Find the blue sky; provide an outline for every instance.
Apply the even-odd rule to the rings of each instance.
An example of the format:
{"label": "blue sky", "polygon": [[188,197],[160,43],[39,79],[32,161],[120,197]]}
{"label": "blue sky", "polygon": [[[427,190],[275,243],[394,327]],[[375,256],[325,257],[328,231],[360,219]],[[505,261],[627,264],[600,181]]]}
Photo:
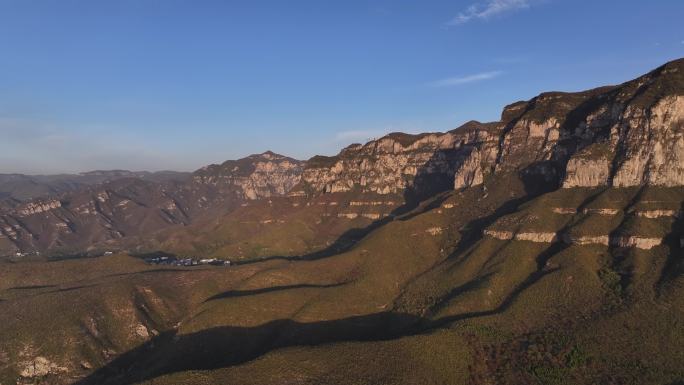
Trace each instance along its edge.
{"label": "blue sky", "polygon": [[629,80],[669,60],[684,56],[684,0],[546,0],[418,1],[396,0],[341,1],[95,0],[0,0],[0,172],[51,173],[115,168],[192,170],[201,166],[268,150],[304,159],[316,154],[336,154],[342,146],[394,131],[416,132],[449,130],[468,120],[497,121],[503,105],[550,90],[574,91]]}

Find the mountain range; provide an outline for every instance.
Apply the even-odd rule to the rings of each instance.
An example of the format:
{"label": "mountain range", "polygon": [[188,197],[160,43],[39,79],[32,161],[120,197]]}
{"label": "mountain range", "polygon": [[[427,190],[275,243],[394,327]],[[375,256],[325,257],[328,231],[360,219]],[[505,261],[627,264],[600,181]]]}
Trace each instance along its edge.
{"label": "mountain range", "polygon": [[[316,156],[304,161],[269,152],[204,167],[192,173],[139,173],[116,171],[52,177],[0,176],[0,255],[5,255],[0,266],[0,341],[0,383],[33,383],[126,384],[141,383],[188,384],[223,383],[552,384],[676,384],[684,381],[684,252],[684,58],[623,84],[578,92],[550,92],[505,106],[498,122],[469,122],[449,132],[416,134],[392,133],[367,143],[349,145],[334,156]],[[157,257],[229,260],[232,266],[163,267],[149,261]]]}

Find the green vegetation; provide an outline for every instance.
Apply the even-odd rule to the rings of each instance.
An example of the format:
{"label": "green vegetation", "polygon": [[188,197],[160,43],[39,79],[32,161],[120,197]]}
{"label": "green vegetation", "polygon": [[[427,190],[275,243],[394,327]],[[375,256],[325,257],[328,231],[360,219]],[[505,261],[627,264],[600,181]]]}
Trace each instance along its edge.
{"label": "green vegetation", "polygon": [[387,135],[386,137],[396,141],[403,147],[407,147],[424,137],[430,135],[430,133],[410,134],[398,132],[394,132]]}
{"label": "green vegetation", "polygon": [[542,122],[555,117],[562,124],[568,116],[570,112],[578,108],[583,104],[611,90],[614,87],[602,87],[582,92],[571,93],[559,92],[545,92],[530,101],[530,105],[527,111],[521,118],[536,122]]}
{"label": "green vegetation", "polygon": [[[684,380],[684,276],[681,272],[681,218],[659,214],[639,215],[644,210],[681,210],[684,193],[683,188],[592,188],[562,189],[536,196],[515,170],[488,175],[484,185],[438,194],[406,207],[405,196],[369,194],[353,191],[302,198],[283,197],[238,203],[225,216],[205,217],[186,226],[166,227],[152,239],[133,244],[153,251],[166,250],[179,255],[209,256],[234,260],[234,265],[178,267],[146,264],[143,259],[120,254],[99,257],[53,260],[12,258],[0,261],[0,383],[97,384],[269,384],[276,383],[319,384],[674,384]],[[600,96],[614,93],[617,88],[604,88],[576,94],[548,93],[516,107],[530,108],[522,117],[537,121],[566,114],[573,109],[592,110]],[[542,237],[525,240],[481,236],[486,231],[557,233],[594,240],[567,242]],[[668,237],[668,243],[645,250],[607,242],[607,238],[623,235],[642,237]],[[672,92],[669,85],[653,80],[636,96],[647,99]],[[347,155],[313,158],[306,167],[327,167]],[[681,62],[658,69],[677,84]],[[587,149],[589,156],[608,156],[609,146],[602,142]],[[390,137],[407,146],[422,136],[390,133]],[[205,170],[210,173],[251,164],[228,163]],[[49,363],[42,372],[29,375],[44,359]],[[632,98],[637,87],[631,83],[622,90]]]}
{"label": "green vegetation", "polygon": [[626,84],[629,90],[634,90],[636,96],[631,103],[637,106],[646,108],[651,106],[656,102],[667,96],[684,95],[684,59],[678,59],[662,66],[641,78],[627,83]]}
{"label": "green vegetation", "polygon": [[316,155],[308,160],[305,167],[308,169],[313,168],[326,168],[334,166],[336,162],[340,159],[338,156],[328,156]]}
{"label": "green vegetation", "polygon": [[[670,283],[661,295],[654,291],[667,258],[667,250],[618,254],[605,247],[552,244],[480,238],[483,228],[515,223],[514,218],[536,219],[519,224],[522,229],[597,225],[602,230],[631,223],[620,215],[548,213],[554,207],[584,207],[603,201],[619,202],[623,210],[636,196],[634,191],[566,190],[543,195],[518,205],[505,205],[524,196],[523,186],[511,179],[489,180],[487,197],[477,188],[444,194],[377,228],[344,251],[310,261],[277,259],[229,267],[172,268],[144,264],[141,260],[121,255],[46,263],[39,261],[0,264],[3,280],[0,287],[0,337],[4,342],[0,357],[11,364],[0,370],[0,381],[12,383],[29,360],[39,355],[69,369],[69,376],[84,376],[92,371],[83,366],[111,366],[110,376],[134,363],[130,382],[115,376],[111,383],[200,384],[223,383],[262,384],[295,377],[303,384],[338,383],[390,383],[475,384],[498,383],[581,384],[627,382],[637,379],[646,384],[670,383],[681,377],[682,312],[681,277]],[[347,209],[323,204],[301,210],[274,200],[271,205],[254,206],[235,213],[235,226],[214,228],[215,240],[244,238],[245,259],[287,247],[279,242],[314,229],[307,226],[325,211]],[[246,223],[251,218],[287,218],[288,223]],[[54,372],[43,380],[58,383],[63,376]],[[233,243],[217,244],[206,252],[218,252]],[[103,383],[103,372],[88,379],[89,383]],[[353,195],[333,197],[337,201],[359,199]],[[169,342],[154,334],[175,333]],[[16,318],[25,308],[40,309]],[[315,249],[314,241],[296,247]],[[309,240],[323,240],[315,230]],[[141,324],[149,336],[136,334]],[[126,359],[110,361],[120,353]]]}
{"label": "green vegetation", "polygon": [[622,293],[622,277],[618,273],[613,270],[609,268],[603,268],[598,272],[598,276],[605,288],[617,296],[620,296]]}
{"label": "green vegetation", "polygon": [[585,366],[589,361],[589,356],[582,349],[577,346],[573,346],[569,353],[566,356],[566,363],[569,368],[576,368]]}
{"label": "green vegetation", "polygon": [[611,162],[615,155],[614,150],[611,143],[607,141],[603,141],[599,142],[593,143],[591,145],[584,148],[579,154],[582,158],[590,160],[599,160],[604,159]]}

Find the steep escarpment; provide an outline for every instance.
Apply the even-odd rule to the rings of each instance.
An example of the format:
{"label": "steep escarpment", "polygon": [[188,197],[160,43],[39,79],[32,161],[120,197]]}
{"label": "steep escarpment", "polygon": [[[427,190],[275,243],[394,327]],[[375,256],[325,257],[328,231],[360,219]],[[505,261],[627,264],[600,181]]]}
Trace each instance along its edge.
{"label": "steep escarpment", "polygon": [[481,164],[494,161],[500,128],[497,123],[485,124],[477,122],[470,122],[457,129],[446,133],[435,133],[416,135],[394,133],[363,145],[357,144],[347,147],[336,157],[314,157],[308,162],[302,175],[302,183],[291,194],[296,195],[330,192],[344,192],[356,189],[362,192],[369,192],[381,194],[392,194],[410,192],[418,196],[425,196],[435,192],[451,189],[469,185],[481,183],[484,174],[491,172],[482,168]]}
{"label": "steep escarpment", "polygon": [[299,383],[482,384],[576,383],[581,384],[675,384],[684,374],[684,294],[684,186],[680,178],[681,97],[683,89],[679,76],[683,61],[676,61],[630,83],[575,93],[550,92],[506,107],[498,123],[471,122],[450,132],[413,135],[394,133],[368,143],[351,145],[334,157],[315,157],[303,163],[270,152],[198,170],[189,182],[170,184],[125,180],[55,197],[8,204],[0,217],[0,246],[47,248],[58,246],[125,245],[136,252],[148,250],[231,259],[231,266],[156,266],[126,255],[59,261],[0,260],[0,337],[0,381],[99,384],[281,383],[285,377]]}
{"label": "steep escarpment", "polygon": [[209,165],[193,173],[193,182],[217,187],[220,193],[227,194],[234,193],[237,198],[252,200],[284,195],[299,182],[302,172],[303,162],[268,151],[262,154],[257,154],[235,161],[231,160],[219,165]]}
{"label": "steep escarpment", "polygon": [[625,187],[642,185],[667,186],[684,186],[683,153],[684,137],[684,59],[669,63],[642,77],[618,86],[605,87],[578,93],[551,92],[542,94],[528,101],[515,103],[504,108],[500,121],[486,124],[471,122],[450,132],[413,135],[394,133],[364,145],[354,144],[333,157],[314,157],[307,164],[302,175],[302,184],[291,194],[350,191],[354,189],[385,194],[408,190],[425,191],[447,182],[457,188],[481,184],[485,177],[499,172],[518,172],[532,184],[543,185],[547,188],[605,186]]}
{"label": "steep escarpment", "polygon": [[[504,107],[500,121],[489,123],[469,122],[458,128],[444,133],[405,134],[393,133],[367,143],[350,145],[334,157],[316,156],[304,162],[269,152],[202,168],[185,181],[152,181],[123,188],[114,181],[28,202],[4,201],[2,212],[4,254],[21,250],[81,249],[87,244],[107,242],[121,245],[120,238],[148,236],[158,231],[179,226],[225,220],[234,209],[255,201],[284,198],[283,207],[308,207],[322,196],[347,194],[336,201],[348,211],[325,213],[339,218],[381,220],[393,212],[361,212],[348,205],[353,201],[374,201],[377,196],[391,196],[400,206],[411,206],[442,192],[486,185],[486,180],[512,174],[523,180],[527,193],[532,196],[560,188],[659,186],[675,188],[684,185],[684,59],[667,64],[644,76],[620,85],[573,93],[551,92]],[[282,213],[282,222],[293,223],[299,208]],[[256,222],[269,220],[272,215],[266,214]],[[128,202],[143,202],[137,206]]]}
{"label": "steep escarpment", "polygon": [[596,245],[614,248],[634,248],[648,250],[671,243],[679,244],[684,235],[675,228],[681,214],[680,207],[684,198],[684,190],[680,187],[655,187],[648,186],[640,188],[608,189],[589,188],[557,190],[535,199],[520,208],[514,213],[500,217],[487,229],[483,231],[484,236],[501,240],[529,241],[548,244],[561,243],[568,245]]}
{"label": "steep escarpment", "polygon": [[[684,186],[682,163],[684,140],[684,60],[678,60],[667,64],[646,75],[618,86],[600,88],[578,93],[551,92],[542,94],[528,101],[515,103],[504,108],[500,122],[495,124],[501,134],[489,140],[499,140],[496,156],[488,156],[482,159],[483,170],[493,169],[497,172],[514,170],[538,183],[550,184],[553,189],[558,183],[565,187],[585,187],[606,186],[625,187],[642,185],[667,186]],[[457,175],[458,185],[462,183],[464,177]],[[471,179],[479,181],[479,174],[475,173]]]}
{"label": "steep escarpment", "polygon": [[680,186],[684,184],[683,156],[684,150],[684,61],[680,60],[667,64],[644,76],[587,100],[585,115],[576,126],[566,127],[563,138],[572,142],[579,149],[569,156],[563,187],[584,187],[605,185],[619,187],[646,185],[667,186]]}

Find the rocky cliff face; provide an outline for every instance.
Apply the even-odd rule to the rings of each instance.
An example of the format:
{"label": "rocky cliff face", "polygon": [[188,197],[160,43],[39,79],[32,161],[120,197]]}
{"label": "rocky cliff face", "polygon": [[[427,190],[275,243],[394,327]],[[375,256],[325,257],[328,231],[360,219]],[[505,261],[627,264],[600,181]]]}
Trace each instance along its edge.
{"label": "rocky cliff face", "polygon": [[621,187],[644,185],[671,186],[684,185],[684,72],[684,61],[680,60],[668,64],[642,77],[587,100],[591,107],[575,127],[568,127],[566,136],[579,142],[582,149],[573,154],[567,166],[563,187],[592,186],[607,185]]}
{"label": "rocky cliff face", "polygon": [[227,161],[220,165],[211,165],[203,168],[194,173],[193,178],[194,183],[214,186],[224,193],[235,193],[239,198],[252,200],[274,196],[284,195],[294,187],[300,180],[303,162],[268,151],[262,154],[258,154],[236,161]]}
{"label": "rocky cliff face", "polygon": [[363,145],[357,144],[348,147],[335,157],[314,157],[307,164],[302,176],[302,182],[294,193],[301,195],[301,191],[312,193],[345,192],[357,189],[362,192],[369,192],[381,194],[396,194],[409,190],[419,194],[436,189],[458,188],[481,183],[485,174],[491,171],[483,166],[494,161],[500,128],[498,124],[484,124],[477,122],[470,122],[457,129],[446,133],[435,133],[416,135],[394,133]]}
{"label": "rocky cliff face", "polygon": [[529,177],[533,183],[567,187],[615,186],[622,187],[642,185],[678,186],[684,183],[684,59],[668,64],[640,78],[616,87],[606,87],[578,93],[547,92],[525,102],[518,102],[506,107],[499,122],[485,124],[471,122],[451,132],[415,135],[392,133],[378,140],[350,146],[334,157],[315,157],[309,161],[303,173],[301,191],[324,192],[340,192],[355,189],[384,194],[401,192],[406,189],[422,189],[421,182],[450,179],[455,189],[481,184],[486,176],[498,172],[514,171]]}
{"label": "rocky cliff face", "polygon": [[684,186],[684,59],[667,64],[635,80],[619,85],[575,93],[550,92],[505,107],[498,122],[487,123],[471,122],[446,133],[405,134],[393,133],[367,143],[350,145],[334,157],[316,156],[305,162],[269,152],[205,167],[193,173],[189,181],[130,183],[117,181],[42,200],[4,203],[0,211],[3,237],[19,249],[31,248],[42,249],[110,241],[133,234],[140,235],[166,227],[224,215],[242,202],[282,196],[299,199],[334,193],[390,195],[404,195],[405,199],[422,199],[438,192],[481,185],[503,173],[518,175],[530,191],[551,191],[557,188],[608,186],[619,187],[642,186]]}

